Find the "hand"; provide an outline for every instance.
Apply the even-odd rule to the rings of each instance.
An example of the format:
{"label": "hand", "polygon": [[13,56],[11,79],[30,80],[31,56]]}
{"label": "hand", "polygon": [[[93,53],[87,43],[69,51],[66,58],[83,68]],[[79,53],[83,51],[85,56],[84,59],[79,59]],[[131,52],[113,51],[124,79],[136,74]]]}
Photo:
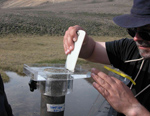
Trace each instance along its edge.
{"label": "hand", "polygon": [[64,44],[64,50],[66,55],[70,53],[71,53],[71,52],[74,48],[74,42],[77,41],[78,36],[77,33],[78,30],[83,30],[80,26],[76,25],[74,26],[69,27],[67,31],[65,33],[63,42]]}
{"label": "hand", "polygon": [[92,70],[92,78],[96,81],[93,84],[93,85],[103,96],[110,104],[115,110],[128,116],[130,116],[134,115],[138,113],[139,115],[137,116],[140,116],[142,111],[146,111],[142,114],[146,114],[147,113],[148,115],[144,115],[146,116],[149,116],[149,114],[149,112],[137,101],[132,92],[124,83],[114,77],[106,75],[106,74],[94,68]]}

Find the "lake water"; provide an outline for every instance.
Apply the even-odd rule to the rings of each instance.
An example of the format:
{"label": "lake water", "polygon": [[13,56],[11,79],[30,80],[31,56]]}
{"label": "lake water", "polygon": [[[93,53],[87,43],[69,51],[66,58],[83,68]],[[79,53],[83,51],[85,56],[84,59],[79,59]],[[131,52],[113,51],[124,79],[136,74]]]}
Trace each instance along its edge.
{"label": "lake water", "polygon": [[[39,90],[35,90],[34,92],[31,92],[29,88],[28,83],[30,80],[30,78],[26,76],[21,76],[17,74],[14,72],[6,72],[6,73],[10,78],[10,82],[4,84],[8,100],[11,105],[13,112],[14,116],[40,116],[40,110],[41,94]],[[90,82],[84,79],[77,79],[73,81],[73,92],[70,92],[72,93],[66,95],[65,100],[65,109],[64,116],[88,116],[89,112],[90,112],[93,105],[99,94],[95,89]],[[99,99],[101,99],[97,102],[102,103],[104,99],[100,94]]]}

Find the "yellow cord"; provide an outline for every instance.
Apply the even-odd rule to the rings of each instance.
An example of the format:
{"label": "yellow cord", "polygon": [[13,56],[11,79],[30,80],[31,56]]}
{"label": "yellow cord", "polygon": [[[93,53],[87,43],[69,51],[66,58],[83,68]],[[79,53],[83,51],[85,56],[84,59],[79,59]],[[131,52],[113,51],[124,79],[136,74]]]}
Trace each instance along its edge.
{"label": "yellow cord", "polygon": [[104,68],[119,75],[130,80],[135,86],[137,84],[131,79],[133,78],[131,78],[125,74],[119,71],[117,71],[106,66],[104,66]]}

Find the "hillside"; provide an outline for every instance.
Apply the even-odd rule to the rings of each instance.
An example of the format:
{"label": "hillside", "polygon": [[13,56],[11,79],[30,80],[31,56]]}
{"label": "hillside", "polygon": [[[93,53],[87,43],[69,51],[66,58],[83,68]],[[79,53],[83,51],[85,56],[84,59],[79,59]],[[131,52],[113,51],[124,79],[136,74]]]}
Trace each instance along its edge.
{"label": "hillside", "polygon": [[[11,8],[26,7],[32,7],[40,5],[44,3],[49,3],[47,2],[54,3],[65,2],[66,0],[8,0],[5,2],[3,2],[2,8]],[[68,1],[70,0],[67,0]]]}
{"label": "hillside", "polygon": [[30,7],[34,9],[34,8],[38,6],[39,8],[39,10],[45,10],[57,12],[94,12],[112,13],[118,14],[119,13],[128,13],[132,5],[132,0],[0,0],[1,6],[1,8],[9,8]]}
{"label": "hillside", "polygon": [[[94,35],[105,35],[110,36],[116,35],[121,36],[119,35],[124,35],[127,33],[123,30],[122,33],[118,33],[121,28],[120,28],[113,23],[112,18],[118,15],[129,13],[132,5],[132,0],[74,0],[70,1],[64,0],[60,0],[53,2],[51,2],[47,0],[9,0],[5,2],[4,1],[2,5],[1,3],[0,18],[1,16],[0,25],[0,34],[18,33],[33,34],[37,34],[44,35],[42,34],[59,35],[63,35],[65,31],[69,26],[78,24],[79,25],[86,29],[89,34]],[[3,0],[1,0],[2,3]]]}

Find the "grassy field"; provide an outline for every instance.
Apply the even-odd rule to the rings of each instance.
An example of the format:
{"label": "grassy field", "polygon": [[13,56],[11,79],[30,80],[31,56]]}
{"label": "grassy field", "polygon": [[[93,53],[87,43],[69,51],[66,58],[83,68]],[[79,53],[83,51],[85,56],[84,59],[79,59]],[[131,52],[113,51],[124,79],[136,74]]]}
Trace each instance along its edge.
{"label": "grassy field", "polygon": [[18,36],[11,35],[7,35],[9,36],[1,37],[0,40],[0,59],[1,57],[0,67],[2,70],[3,71],[9,70],[10,71],[14,71],[18,73],[22,74],[23,68],[23,64],[38,63],[46,63],[53,62],[57,59],[58,62],[64,62],[65,56],[63,53],[62,38],[63,37],[59,37],[41,36],[34,36],[36,35],[28,36],[23,35],[25,36],[17,35]]}
{"label": "grassy field", "polygon": [[[31,35],[26,36],[24,35],[9,35],[0,38],[0,60],[1,58],[0,67],[0,72],[2,73],[4,81],[6,82],[10,80],[9,79],[5,74],[5,71],[14,71],[18,73],[19,74],[23,74],[23,65],[25,64],[44,63],[55,63],[65,64],[66,59],[66,55],[64,54],[63,43],[63,36],[55,36],[43,35],[45,36]],[[103,41],[107,41],[115,39],[119,39],[120,38],[104,37],[100,37],[102,36],[97,37],[93,36],[95,40]],[[78,62],[78,64],[89,64],[91,68],[92,67],[97,67],[100,65],[92,63],[91,63],[81,59],[79,59]]]}
{"label": "grassy field", "polygon": [[[64,35],[65,31],[67,30],[69,26],[75,25],[77,24],[82,26],[90,35],[101,36],[124,36],[126,33],[127,32],[118,26],[113,24],[113,22],[111,21],[114,16],[117,16],[117,14],[93,13],[82,12],[78,13],[70,13],[69,15],[70,17],[69,18],[65,17],[66,16],[61,13],[57,13],[45,11],[32,11],[31,13],[28,11],[16,11],[12,12],[0,13],[1,20],[0,21],[0,33],[1,35],[14,34],[30,34],[43,35],[47,34],[51,36],[60,36]],[[95,20],[89,17],[96,17],[102,20]],[[77,17],[73,19],[70,18],[73,17]],[[121,31],[119,33],[119,30],[123,30]]]}
{"label": "grassy field", "polygon": [[70,1],[61,3],[54,3],[56,4],[49,3],[43,4],[39,6],[33,7],[28,7],[20,8],[19,5],[14,8],[3,8],[3,6],[0,10],[0,35],[15,34],[30,34],[43,35],[47,34],[51,36],[60,36],[64,35],[65,32],[69,26],[74,25],[80,25],[86,30],[88,34],[98,36],[122,36],[126,35],[126,31],[116,25],[112,22],[113,17],[123,14],[128,13],[131,6],[131,0],[121,0],[123,1],[115,0],[87,0],[81,1],[77,0]]}
{"label": "grassy field", "polygon": [[[14,71],[20,74],[23,74],[23,64],[34,63],[65,63],[66,57],[63,50],[63,36],[68,27],[74,25],[79,25],[83,27],[89,35],[94,37],[95,40],[104,41],[115,40],[127,35],[125,29],[119,27],[113,23],[112,19],[116,16],[122,14],[128,13],[131,6],[131,0],[100,0],[102,1],[96,0],[73,0],[68,2],[52,4],[53,3],[46,3],[39,6],[33,7],[27,7],[21,8],[16,6],[16,8],[3,8],[3,4],[4,0],[0,0],[0,71],[2,75],[5,82],[9,82],[9,78],[5,75],[5,71],[9,70],[10,71]],[[82,60],[78,60],[80,64],[89,64],[93,67],[98,67],[99,65]]]}

